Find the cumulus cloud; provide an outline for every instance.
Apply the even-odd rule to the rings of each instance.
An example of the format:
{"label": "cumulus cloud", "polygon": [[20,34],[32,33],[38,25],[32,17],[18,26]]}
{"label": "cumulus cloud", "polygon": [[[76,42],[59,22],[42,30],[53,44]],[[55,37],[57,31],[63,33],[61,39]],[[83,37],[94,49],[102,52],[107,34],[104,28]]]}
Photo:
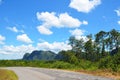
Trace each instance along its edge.
{"label": "cumulus cloud", "polygon": [[117,16],[120,16],[120,9],[118,9],[114,11],[117,13]]}
{"label": "cumulus cloud", "polygon": [[69,7],[70,7],[77,10],[77,11],[81,12],[88,13],[92,10],[97,6],[101,4],[101,0],[71,0],[71,4],[70,2]]}
{"label": "cumulus cloud", "polygon": [[0,49],[0,54],[16,54],[20,55],[21,54],[30,53],[34,50],[37,50],[31,45],[23,45],[17,46],[9,45],[5,45],[1,48]]}
{"label": "cumulus cloud", "polygon": [[40,33],[43,34],[48,35],[52,35],[50,34],[54,33],[47,28],[43,26],[38,26],[37,28]]}
{"label": "cumulus cloud", "polygon": [[70,32],[72,36],[76,36],[74,37],[79,40],[82,39],[86,42],[88,40],[86,36],[84,36],[85,31],[80,29],[76,29],[68,31]]}
{"label": "cumulus cloud", "polygon": [[70,33],[74,36],[78,36],[81,35],[79,36],[83,35],[85,31],[84,30],[76,29],[74,30],[70,30]]}
{"label": "cumulus cloud", "polygon": [[4,42],[3,42],[6,38],[4,36],[0,35],[0,44],[4,44]]}
{"label": "cumulus cloud", "polygon": [[118,21],[119,26],[120,25],[120,21]]}
{"label": "cumulus cloud", "polygon": [[25,43],[32,43],[33,41],[26,35],[28,34],[21,34],[23,35],[19,35],[17,36],[17,40]]}
{"label": "cumulus cloud", "polygon": [[68,28],[72,28],[81,27],[79,26],[83,24],[86,25],[87,23],[87,21],[85,22],[86,21],[82,22],[80,21],[76,18],[74,18],[67,13],[63,13],[58,15],[54,12],[48,13],[50,12],[40,12],[42,13],[37,12],[37,18],[38,20],[43,22],[42,25],[38,26],[37,27],[38,31],[42,34],[49,35],[53,33],[53,32],[49,29],[53,27],[60,28],[64,28],[64,27]]}
{"label": "cumulus cloud", "polygon": [[[60,21],[61,26],[70,28],[74,28],[78,27],[83,23],[77,19],[72,17],[69,15],[67,14],[69,13],[62,13],[64,14],[60,14],[58,20],[59,18],[59,23]],[[58,27],[59,27],[59,26],[58,25]]]}
{"label": "cumulus cloud", "polygon": [[8,27],[6,28],[14,32],[18,33],[19,32],[24,33],[24,31],[23,30],[19,30],[15,27]]}
{"label": "cumulus cloud", "polygon": [[37,43],[38,49],[45,50],[50,50],[54,52],[58,52],[62,50],[70,50],[71,48],[70,44],[69,46],[67,42],[55,42],[51,43],[45,42],[41,42],[43,43],[38,43],[38,45]]}

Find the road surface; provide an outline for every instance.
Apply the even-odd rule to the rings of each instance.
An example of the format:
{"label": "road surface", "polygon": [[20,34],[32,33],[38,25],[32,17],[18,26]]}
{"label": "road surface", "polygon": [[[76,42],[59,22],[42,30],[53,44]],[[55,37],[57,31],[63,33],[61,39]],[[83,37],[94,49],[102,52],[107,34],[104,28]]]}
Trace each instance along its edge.
{"label": "road surface", "polygon": [[84,74],[75,72],[60,70],[49,69],[39,68],[25,67],[10,67],[6,69],[12,70],[18,75],[19,79],[20,80],[114,80],[114,79],[102,77],[89,75],[88,74]]}

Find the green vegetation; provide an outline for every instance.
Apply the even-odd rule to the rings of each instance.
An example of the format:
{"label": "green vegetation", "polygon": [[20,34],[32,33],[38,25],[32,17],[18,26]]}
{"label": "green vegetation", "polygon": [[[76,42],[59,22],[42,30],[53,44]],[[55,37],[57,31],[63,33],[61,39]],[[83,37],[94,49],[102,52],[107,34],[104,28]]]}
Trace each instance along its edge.
{"label": "green vegetation", "polygon": [[18,78],[14,72],[9,70],[4,69],[0,69],[0,80],[18,80]]}
{"label": "green vegetation", "polygon": [[93,62],[82,60],[78,62],[80,63],[76,64],[73,64],[68,62],[60,61],[43,61],[35,60],[37,61],[33,60],[35,61],[31,61],[17,60],[2,60],[1,59],[0,64],[1,62],[0,67],[10,67],[15,66],[13,67],[17,66],[15,67],[20,66],[26,67],[24,66],[34,67],[49,68],[65,69],[74,70],[94,70],[98,69],[98,67],[97,63],[91,63]]}
{"label": "green vegetation", "polygon": [[119,53],[113,56],[107,56],[107,57],[100,60],[99,67],[101,69],[108,69],[116,72],[120,72],[120,51]]}

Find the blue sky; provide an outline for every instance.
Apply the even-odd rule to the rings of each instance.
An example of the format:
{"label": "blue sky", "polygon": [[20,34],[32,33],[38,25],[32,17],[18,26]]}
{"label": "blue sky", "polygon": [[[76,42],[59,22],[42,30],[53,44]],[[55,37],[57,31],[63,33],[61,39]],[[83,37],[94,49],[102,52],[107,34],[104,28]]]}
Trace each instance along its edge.
{"label": "blue sky", "polygon": [[0,0],[0,59],[19,59],[27,52],[31,52],[34,50],[50,50],[56,52],[60,51],[61,50],[68,50],[72,48],[69,44],[68,46],[68,40],[71,35],[75,36],[78,39],[82,39],[80,38],[86,39],[85,35],[90,34],[92,33],[93,35],[101,30],[108,31],[114,28],[115,29],[120,30],[120,0],[50,0],[52,1],[46,0]]}

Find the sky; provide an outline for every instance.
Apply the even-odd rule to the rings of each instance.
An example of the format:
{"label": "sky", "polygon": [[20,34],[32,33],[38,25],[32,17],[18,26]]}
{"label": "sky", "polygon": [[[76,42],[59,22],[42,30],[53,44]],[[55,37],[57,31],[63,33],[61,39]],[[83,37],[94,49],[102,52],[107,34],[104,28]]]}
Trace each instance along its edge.
{"label": "sky", "polygon": [[82,39],[86,40],[86,35],[91,34],[95,35],[97,33],[102,30],[106,31],[110,31],[112,29],[120,30],[120,0],[0,0],[0,59],[21,59],[24,54],[26,53],[30,53],[34,50],[50,50],[57,53],[58,52],[62,50],[70,50],[71,46],[68,44],[68,40],[70,36],[74,36],[78,39],[84,38]]}

